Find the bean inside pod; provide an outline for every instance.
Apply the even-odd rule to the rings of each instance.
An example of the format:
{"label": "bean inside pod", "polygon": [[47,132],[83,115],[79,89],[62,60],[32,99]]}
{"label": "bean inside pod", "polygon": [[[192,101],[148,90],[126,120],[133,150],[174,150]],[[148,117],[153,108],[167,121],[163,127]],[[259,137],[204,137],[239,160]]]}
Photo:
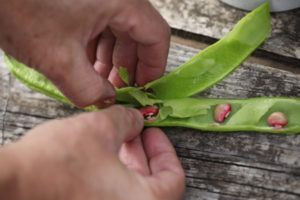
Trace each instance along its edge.
{"label": "bean inside pod", "polygon": [[267,120],[269,125],[272,126],[274,126],[275,129],[280,129],[288,124],[288,120],[285,114],[281,112],[272,112],[274,113],[270,114]]}
{"label": "bean inside pod", "polygon": [[222,122],[227,118],[230,113],[231,109],[231,105],[229,104],[225,104],[225,103],[223,104],[219,104],[215,109],[214,113],[214,117],[217,122]]}
{"label": "bean inside pod", "polygon": [[159,112],[159,108],[156,106],[148,106],[141,108],[140,111],[144,117],[144,120],[148,121],[152,121],[156,119],[155,118]]}

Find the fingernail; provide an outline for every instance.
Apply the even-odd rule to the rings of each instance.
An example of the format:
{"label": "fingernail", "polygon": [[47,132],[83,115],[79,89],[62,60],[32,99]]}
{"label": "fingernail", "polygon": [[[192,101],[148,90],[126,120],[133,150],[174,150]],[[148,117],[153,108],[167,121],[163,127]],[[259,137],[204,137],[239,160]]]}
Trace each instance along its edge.
{"label": "fingernail", "polygon": [[102,100],[98,102],[97,102],[96,106],[101,108],[110,106],[110,105],[114,104],[114,103],[116,99],[116,93],[115,88],[110,84],[108,84],[105,86],[106,90],[104,94],[106,94],[102,96]]}
{"label": "fingernail", "polygon": [[113,104],[114,104],[115,100],[115,96],[107,98],[103,100],[102,101],[102,102],[97,103],[96,106],[101,108],[109,106]]}
{"label": "fingernail", "polygon": [[110,105],[113,104],[114,101],[113,98],[109,98],[107,99],[106,99],[102,102],[106,105]]}

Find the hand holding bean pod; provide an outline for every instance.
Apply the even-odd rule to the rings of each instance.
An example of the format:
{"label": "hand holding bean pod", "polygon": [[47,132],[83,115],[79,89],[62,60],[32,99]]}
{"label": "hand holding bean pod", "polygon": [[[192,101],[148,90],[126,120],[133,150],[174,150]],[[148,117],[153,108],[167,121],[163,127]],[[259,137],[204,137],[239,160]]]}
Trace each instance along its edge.
{"label": "hand holding bean pod", "polygon": [[[145,87],[128,87],[117,89],[117,103],[121,104],[128,107],[134,107],[140,109],[146,120],[145,126],[181,126],[203,130],[218,131],[257,131],[277,133],[300,133],[300,98],[263,98],[241,99],[218,99],[190,98],[190,96],[203,91],[212,86],[227,76],[243,62],[267,37],[271,30],[269,10],[269,4],[265,3],[242,19],[229,34],[215,44],[202,51],[177,69],[163,77],[147,84]],[[46,78],[31,69],[9,57],[6,57],[7,64],[13,74],[29,87],[61,101],[67,103],[71,104]],[[128,82],[128,74],[121,68],[121,77],[125,83]],[[93,110],[98,108],[92,106],[84,109],[88,110]],[[146,92],[150,89],[152,92]]]}

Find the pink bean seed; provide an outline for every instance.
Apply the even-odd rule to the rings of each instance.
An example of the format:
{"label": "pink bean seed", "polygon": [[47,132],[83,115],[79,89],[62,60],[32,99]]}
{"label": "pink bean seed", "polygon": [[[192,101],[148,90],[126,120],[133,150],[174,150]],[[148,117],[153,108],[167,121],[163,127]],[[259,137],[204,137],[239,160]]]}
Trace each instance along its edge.
{"label": "pink bean seed", "polygon": [[157,106],[148,106],[141,108],[140,111],[144,117],[145,120],[147,121],[151,121],[155,120],[155,116],[158,114],[159,110]]}
{"label": "pink bean seed", "polygon": [[271,114],[270,115],[267,120],[269,125],[272,126],[273,126],[277,129],[280,129],[288,124],[288,120],[285,114],[281,112],[274,112]]}
{"label": "pink bean seed", "polygon": [[223,122],[228,116],[231,110],[231,105],[229,104],[219,104],[215,109],[214,113],[214,117],[217,122]]}

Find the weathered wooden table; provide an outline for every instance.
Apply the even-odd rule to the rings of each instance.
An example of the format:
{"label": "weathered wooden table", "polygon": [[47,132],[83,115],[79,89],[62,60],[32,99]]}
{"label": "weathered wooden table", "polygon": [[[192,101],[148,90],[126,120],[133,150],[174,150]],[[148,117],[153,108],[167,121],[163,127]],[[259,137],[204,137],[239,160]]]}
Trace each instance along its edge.
{"label": "weathered wooden table", "polygon": [[[187,190],[184,199],[300,199],[300,134],[292,135],[281,135],[252,132],[229,132],[231,133],[201,131],[184,128],[173,127],[163,129],[168,135],[175,147],[185,170]],[[300,8],[289,12],[272,14],[273,31],[268,40],[230,76],[212,88],[199,95],[207,97],[242,98],[266,96],[277,96],[300,97]],[[167,72],[172,70],[201,50],[229,32],[237,21],[244,16],[246,12],[232,8],[216,0],[150,0],[172,26],[173,37],[168,62]],[[1,141],[6,144],[18,139],[29,129],[47,120],[55,118],[68,116],[81,111],[58,102],[28,89],[10,75],[3,62],[3,56],[0,52],[0,104],[1,112],[0,121]]]}

